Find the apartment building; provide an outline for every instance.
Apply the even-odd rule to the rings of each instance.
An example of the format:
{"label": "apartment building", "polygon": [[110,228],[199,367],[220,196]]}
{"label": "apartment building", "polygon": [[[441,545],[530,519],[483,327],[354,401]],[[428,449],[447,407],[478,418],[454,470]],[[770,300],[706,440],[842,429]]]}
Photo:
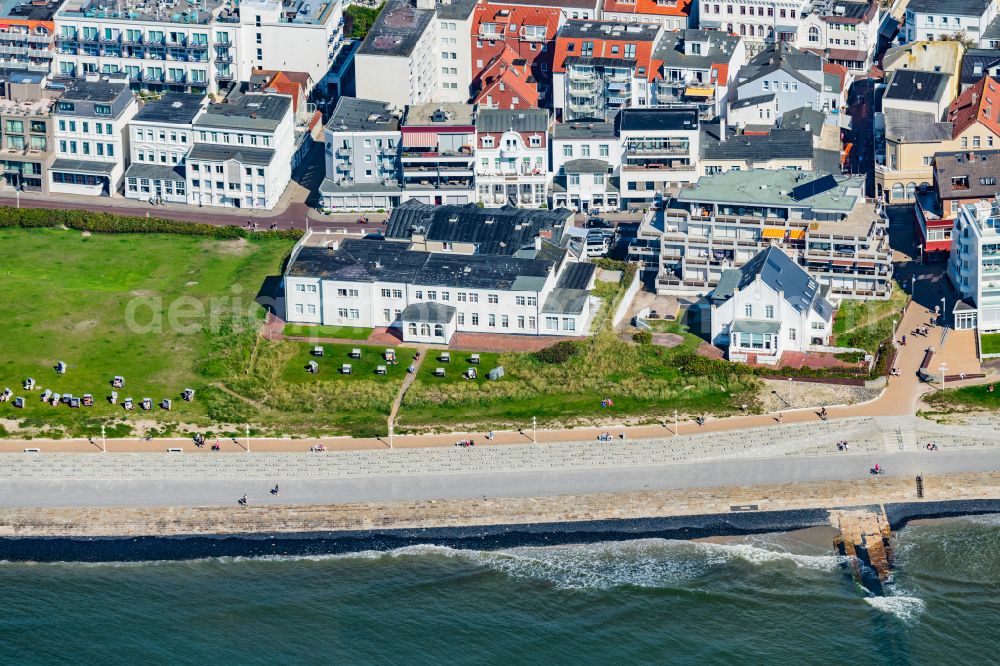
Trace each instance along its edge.
{"label": "apartment building", "polygon": [[932,41],[957,35],[965,36],[981,47],[990,48],[989,44],[980,43],[980,35],[986,32],[989,25],[997,15],[997,4],[992,0],[910,0],[905,6],[904,22],[900,29],[900,35],[904,41],[909,42],[924,40]]}
{"label": "apartment building", "polygon": [[355,81],[356,97],[387,102],[400,109],[408,105],[436,102],[464,102],[468,100],[472,83],[471,40],[474,0],[414,0],[389,0],[356,53],[355,70],[364,74]]}
{"label": "apartment building", "polygon": [[[901,70],[911,70],[941,74],[947,74],[949,77],[944,95],[945,100],[950,101],[962,91],[961,81],[966,48],[959,42],[947,40],[931,42],[925,41],[913,42],[891,48],[883,55],[881,67],[885,74],[885,80],[890,82],[892,73]],[[970,84],[978,80],[984,75],[980,73]]]}
{"label": "apartment building", "polygon": [[744,38],[748,56],[753,56],[763,49],[766,45],[781,42],[795,43],[802,16],[808,10],[809,2],[802,0],[723,0],[719,2],[703,2],[699,9],[699,27],[705,29],[713,29]]}
{"label": "apartment building", "polygon": [[342,31],[343,22],[341,0],[310,2],[303,0],[246,0],[238,4],[227,0],[208,0],[200,5],[180,0],[142,1],[126,5],[110,0],[66,0],[54,17],[56,33],[56,64],[59,75],[81,77],[94,73],[127,75],[133,88],[153,92],[170,91],[203,94],[226,88],[236,81],[247,81],[254,69],[307,71],[313,81],[324,82],[344,43]]}
{"label": "apartment building", "polygon": [[815,150],[812,133],[802,129],[784,128],[770,128],[765,131],[746,132],[720,123],[720,125],[703,125],[701,129],[700,150],[698,164],[699,176],[706,176],[736,170],[751,170],[755,169],[778,170],[784,169],[809,171],[816,170]]}
{"label": "apartment building", "polygon": [[476,131],[474,106],[462,103],[414,104],[407,107],[401,122],[402,148],[401,158],[403,199],[412,199],[428,204],[462,204],[474,202],[476,197],[474,178],[475,159],[474,150]]}
{"label": "apartment building", "polygon": [[[840,113],[845,101],[845,81],[838,73],[828,71],[823,58],[813,53],[800,50],[782,41],[764,48],[739,71],[735,85],[735,99],[730,105],[729,124],[735,124],[746,119],[746,111],[734,115],[733,108],[746,105],[746,100],[765,105],[771,112],[769,125],[789,111],[804,107],[823,111],[829,123],[840,124]],[[751,110],[750,118],[760,114]]]}
{"label": "apartment building", "polygon": [[833,2],[818,1],[812,3],[807,14],[802,18],[795,43],[797,47],[820,55],[828,62],[841,65],[855,72],[866,73],[872,65],[878,42],[880,24],[879,3],[875,1],[859,1],[837,0]]}
{"label": "apartment building", "polygon": [[549,130],[552,121],[547,109],[513,110],[486,109],[478,112],[476,117],[475,156],[476,201],[488,207],[496,207],[506,205],[537,208],[548,203],[549,157]]}
{"label": "apartment building", "polygon": [[130,164],[125,174],[125,197],[131,199],[161,201],[165,203],[187,203],[186,172],[186,156],[195,142],[194,121],[204,110],[207,103],[203,96],[180,93],[166,93],[160,99],[148,101],[138,112],[129,124],[129,144]]}
{"label": "apartment building", "polygon": [[685,29],[663,34],[653,53],[652,59],[660,64],[655,83],[651,88],[651,105],[673,105],[680,104],[697,106],[701,119],[709,120],[726,115],[728,102],[735,96],[733,84],[739,71],[746,63],[745,45],[742,38],[717,31]]}
{"label": "apartment building", "polygon": [[651,210],[642,223],[637,238],[630,249],[630,257],[655,273],[658,293],[679,294],[704,294],[714,289],[726,269],[739,268],[772,244],[780,247],[821,284],[828,285],[831,298],[888,298],[892,288],[892,268],[887,221],[874,201],[865,199],[863,176],[844,176],[792,170],[734,171],[703,177],[692,187],[684,188],[667,202],[663,210]]}
{"label": "apartment building", "polygon": [[283,95],[259,94],[243,94],[234,92],[220,102],[210,104],[194,121],[194,143],[186,158],[186,187],[189,204],[270,210],[276,205],[290,181],[292,159],[295,147],[291,98]]}
{"label": "apartment building", "polygon": [[[553,7],[531,7],[484,2],[476,5],[473,15],[470,35],[473,89],[480,91],[479,98],[489,84],[484,80],[491,75],[490,71],[499,61],[513,67],[515,62],[522,71],[520,80],[533,79],[540,97],[547,98],[550,94],[555,40],[559,27],[564,20],[560,9]],[[500,103],[498,108],[511,108]],[[492,71],[492,78],[499,78]],[[492,93],[497,98],[497,90]]]}
{"label": "apartment building", "polygon": [[696,27],[694,19],[697,11],[697,4],[691,0],[603,0],[603,10],[601,16],[602,20],[624,23],[649,23],[658,24],[668,31],[678,30]]}
{"label": "apartment building", "polygon": [[620,182],[618,174],[621,163],[621,143],[618,139],[614,123],[606,122],[576,121],[555,124],[552,131],[552,203],[554,208],[563,207],[578,211],[617,211],[620,207]]}
{"label": "apartment building", "polygon": [[650,86],[658,71],[651,57],[662,33],[662,28],[657,24],[623,24],[607,21],[569,21],[561,27],[557,38],[553,81],[554,107],[564,121],[586,118],[610,120],[619,109],[626,107],[648,106],[650,98]]}
{"label": "apartment building", "polygon": [[650,206],[672,189],[698,180],[698,160],[700,148],[700,126],[697,109],[689,107],[674,108],[622,109],[617,118],[616,129],[621,146],[621,164],[620,171],[621,205],[626,206]]}
{"label": "apartment building", "polygon": [[994,198],[990,201],[963,205],[955,222],[950,258],[948,262],[947,275],[961,297],[954,305],[952,311],[955,329],[978,329],[979,333],[988,333],[1000,330],[1000,232],[1000,199]]}
{"label": "apartment building", "polygon": [[3,186],[23,191],[49,192],[47,172],[54,158],[54,125],[51,113],[60,91],[47,88],[47,80],[44,75],[25,71],[0,71],[0,151],[0,164],[3,168]]}
{"label": "apartment building", "polygon": [[62,0],[46,1],[27,1],[9,0],[0,7],[0,69],[10,69],[48,75],[52,72],[52,63],[55,52],[54,26],[53,17]]}
{"label": "apartment building", "polygon": [[919,250],[926,261],[947,260],[951,251],[954,222],[964,205],[992,201],[998,190],[997,184],[1000,177],[1000,151],[993,150],[938,153],[934,155],[934,176],[933,189],[921,188],[915,192],[915,227],[918,237]]}
{"label": "apartment building", "polygon": [[70,81],[55,106],[53,138],[56,156],[48,171],[49,188],[51,193],[82,194],[97,196],[114,196],[121,186],[128,152],[128,126],[138,110],[138,105],[127,83],[92,77],[85,80]]}
{"label": "apartment building", "polygon": [[325,178],[320,187],[324,207],[331,209],[368,210],[390,209],[400,204],[402,195],[400,157],[402,142],[400,127],[400,115],[384,102],[343,97],[339,101],[325,129]]}
{"label": "apartment building", "polygon": [[504,0],[503,4],[508,5],[522,7],[554,8],[560,11],[564,20],[588,19],[592,20],[599,19],[601,15],[602,0]]}

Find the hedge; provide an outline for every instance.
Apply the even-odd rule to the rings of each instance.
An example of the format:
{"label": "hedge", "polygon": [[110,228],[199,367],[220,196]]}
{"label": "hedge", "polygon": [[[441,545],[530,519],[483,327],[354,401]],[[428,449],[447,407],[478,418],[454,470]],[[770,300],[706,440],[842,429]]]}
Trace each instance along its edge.
{"label": "hedge", "polygon": [[254,238],[259,239],[279,239],[298,240],[303,234],[302,230],[250,231],[243,227],[226,225],[221,226],[151,217],[125,216],[108,213],[83,210],[23,208],[0,207],[0,228],[51,228],[62,227],[96,233],[159,233],[202,236],[220,239]]}

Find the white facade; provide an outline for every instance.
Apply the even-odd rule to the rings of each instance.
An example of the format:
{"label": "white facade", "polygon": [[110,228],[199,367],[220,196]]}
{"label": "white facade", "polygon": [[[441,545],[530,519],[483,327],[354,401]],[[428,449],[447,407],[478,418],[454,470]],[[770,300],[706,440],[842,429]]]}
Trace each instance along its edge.
{"label": "white facade", "polygon": [[777,40],[795,42],[802,15],[809,10],[809,2],[801,0],[721,0],[717,2],[702,2],[699,7],[700,27],[717,29],[744,37],[748,56],[752,56],[761,50],[766,43],[771,43]]}
{"label": "white facade", "polygon": [[990,47],[985,43],[980,43],[980,37],[997,14],[997,3],[992,0],[983,0],[981,13],[965,11],[960,15],[949,8],[948,3],[912,2],[906,6],[903,25],[900,32],[904,42],[923,41],[932,41],[962,33],[982,48]]}
{"label": "white facade", "polygon": [[279,95],[245,95],[249,107],[256,99],[265,104],[268,97],[277,97],[287,100],[283,114],[272,123],[262,123],[257,127],[243,125],[226,128],[223,120],[212,119],[211,108],[196,121],[194,131],[195,143],[187,157],[186,170],[188,203],[203,206],[218,206],[270,210],[276,205],[291,179],[291,164],[295,148],[291,98]]}
{"label": "white facade", "polygon": [[82,77],[90,73],[127,74],[134,87],[152,91],[169,90],[199,92],[214,92],[237,80],[248,80],[254,69],[307,71],[313,81],[321,81],[329,70],[338,50],[344,42],[341,0],[302,4],[293,20],[288,20],[287,9],[279,0],[246,0],[235,11],[219,3],[209,3],[192,10],[192,4],[167,1],[145,11],[125,6],[91,7],[91,0],[68,0],[55,15],[56,45],[54,73],[74,77]]}
{"label": "white facade", "polygon": [[621,144],[614,132],[612,125],[608,124],[601,125],[609,130],[608,134],[595,135],[588,132],[585,123],[577,123],[581,126],[579,132],[580,136],[569,136],[574,132],[564,128],[574,124],[565,123],[553,133],[552,146],[552,172],[558,175],[566,162],[577,159],[597,159],[607,161],[615,170],[621,164]]}
{"label": "white facade", "polygon": [[125,198],[144,200],[158,198],[167,203],[187,203],[186,182],[183,171],[185,158],[193,142],[193,134],[191,124],[181,125],[170,123],[133,121],[129,126],[131,164],[137,167],[126,174]]}
{"label": "white facade", "polygon": [[776,363],[784,351],[805,352],[810,345],[827,345],[832,334],[832,309],[825,316],[812,307],[797,309],[785,298],[784,292],[775,290],[759,276],[743,289],[736,289],[726,301],[711,306],[711,340],[714,345],[728,349],[730,361],[746,361],[749,354],[754,354],[759,363]]}
{"label": "white facade", "polygon": [[[700,152],[700,130],[696,110],[662,109],[664,113],[675,112],[679,120],[669,129],[659,129],[653,123],[643,128],[642,123],[631,124],[622,119],[619,134],[622,153],[620,175],[621,202],[647,206],[669,189],[698,180],[698,160]],[[686,117],[691,122],[684,127],[681,119]],[[623,114],[631,113],[627,109]]]}
{"label": "white facade", "polygon": [[963,329],[978,328],[981,334],[1000,331],[1000,198],[990,202],[984,202],[962,206],[952,234],[952,247],[947,269],[948,276],[963,298],[973,302],[976,309],[955,312],[955,327]]}
{"label": "white facade", "polygon": [[439,74],[434,101],[451,102],[466,102],[469,98],[472,80],[471,51],[471,30],[473,13],[469,12],[464,18],[458,13],[450,12],[444,16],[437,14],[432,24],[436,33]]}
{"label": "white facade", "polygon": [[48,175],[51,193],[80,194],[95,196],[111,196],[115,194],[123,178],[128,152],[128,125],[139,107],[131,94],[120,95],[115,99],[101,98],[106,101],[85,101],[67,95],[56,102],[53,118],[54,127],[53,138],[55,158]]}
{"label": "white facade", "polygon": [[549,171],[548,135],[545,130],[520,132],[508,130],[503,132],[476,132],[475,173],[477,189],[477,201],[488,207],[498,207],[508,204],[525,207],[539,207],[547,203],[547,190]]}
{"label": "white facade", "polygon": [[[796,44],[798,48],[825,52],[829,49],[828,61],[838,64],[842,64],[855,71],[866,71],[871,66],[874,53],[878,44],[878,36],[880,23],[877,9],[870,20],[857,22],[842,19],[835,14],[825,16],[817,12],[812,12],[805,17],[797,34]],[[857,58],[836,57],[847,51],[857,51]]]}

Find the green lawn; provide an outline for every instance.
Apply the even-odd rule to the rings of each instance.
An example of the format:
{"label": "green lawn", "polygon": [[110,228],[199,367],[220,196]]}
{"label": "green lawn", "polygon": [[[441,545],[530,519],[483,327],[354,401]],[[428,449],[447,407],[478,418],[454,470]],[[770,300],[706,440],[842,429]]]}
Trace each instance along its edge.
{"label": "green lawn", "polygon": [[980,338],[981,354],[1000,354],[1000,333],[992,333],[988,334],[982,334]]}
{"label": "green lawn", "polygon": [[1000,410],[1000,391],[995,390],[991,393],[986,385],[936,391],[925,396],[924,401],[936,408],[946,410],[950,409],[963,410],[973,409],[992,410]]}
{"label": "green lawn", "polygon": [[369,328],[300,324],[289,324],[284,325],[284,335],[313,339],[322,338],[330,338],[356,340],[366,340],[371,334],[373,329]]}
{"label": "green lawn", "polygon": [[836,346],[860,348],[874,354],[877,350],[880,343],[892,336],[892,320],[899,321],[901,310],[907,301],[907,295],[898,283],[894,283],[893,295],[887,300],[875,300],[863,301],[846,299],[842,301],[834,321],[834,342]]}
{"label": "green lawn", "polygon": [[[101,423],[113,418],[143,419],[153,417],[167,423],[207,421],[203,395],[209,383],[198,369],[211,345],[212,335],[205,333],[235,310],[252,321],[262,318],[264,310],[253,301],[265,277],[280,273],[281,263],[293,244],[289,241],[223,241],[183,235],[83,235],[79,232],[53,229],[0,230],[0,276],[5,282],[5,327],[0,339],[0,384],[28,397],[26,409],[16,410],[10,403],[0,404],[0,418],[17,419],[37,432],[57,436],[60,426],[72,434],[95,434]],[[130,413],[107,403],[112,375],[123,375],[127,382],[119,397],[175,399],[172,412]],[[96,406],[78,410],[42,404],[39,392],[47,387],[58,393],[94,394]],[[177,399],[185,387],[197,389],[195,402],[186,404]],[[39,388],[29,395],[20,389],[21,382],[31,375]],[[58,360],[69,364],[66,375],[56,375],[53,367]]]}
{"label": "green lawn", "polygon": [[[269,341],[258,335],[264,311],[254,300],[266,277],[278,275],[291,241],[219,240],[180,235],[84,235],[70,230],[0,230],[0,278],[5,279],[6,328],[0,336],[0,383],[29,398],[24,410],[0,403],[0,418],[15,422],[21,436],[96,436],[104,422],[111,437],[139,430],[137,422],[152,423],[159,433],[196,430],[234,434],[249,422],[255,433],[294,436],[331,434],[384,435],[386,418],[414,352],[398,347],[399,364],[388,366],[387,376],[374,374],[385,348],[362,344],[325,344],[322,358],[311,356],[312,342]],[[400,432],[435,429],[525,427],[537,416],[539,425],[580,424],[603,418],[651,421],[674,414],[725,413],[754,402],[757,379],[722,368],[685,372],[682,367],[700,340],[673,324],[686,341],[678,348],[668,349],[622,341],[610,330],[605,312],[597,336],[576,341],[578,353],[560,364],[545,363],[531,354],[481,354],[477,380],[463,379],[470,354],[455,351],[447,364],[436,359],[437,350],[426,359],[404,400],[398,420]],[[173,411],[127,412],[106,402],[113,374],[127,378],[119,397],[174,399]],[[41,404],[39,393],[42,388],[75,395],[94,394],[96,406],[77,410]],[[601,285],[607,312],[623,285]],[[28,375],[36,379],[39,390],[27,395],[19,386]],[[187,386],[197,391],[194,403],[180,402],[179,395]],[[502,364],[506,375],[497,381],[485,379],[489,370]],[[52,367],[60,360],[69,364],[68,373],[59,377]],[[321,371],[313,376],[304,369],[310,360],[317,360]],[[354,346],[362,349],[361,360],[347,357]],[[353,364],[350,376],[338,372],[343,363]],[[616,402],[610,410],[600,407],[605,396]],[[433,376],[435,367],[446,367],[445,378]],[[321,334],[345,337],[345,330]]]}

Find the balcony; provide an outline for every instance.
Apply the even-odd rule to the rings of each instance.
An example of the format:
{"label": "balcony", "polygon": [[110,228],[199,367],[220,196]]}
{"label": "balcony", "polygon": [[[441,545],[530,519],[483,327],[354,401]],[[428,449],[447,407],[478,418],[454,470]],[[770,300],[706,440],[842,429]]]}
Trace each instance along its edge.
{"label": "balcony", "polygon": [[685,145],[683,146],[652,146],[646,147],[642,146],[630,147],[626,147],[625,155],[640,155],[644,156],[659,155],[688,155],[690,151],[690,146]]}
{"label": "balcony", "polygon": [[583,82],[595,82],[597,78],[595,73],[591,71],[587,72],[578,71],[574,69],[570,69],[568,72],[568,78],[570,81]]}
{"label": "balcony", "polygon": [[224,54],[216,53],[215,57],[215,61],[219,63],[233,63],[233,57],[227,53]]}
{"label": "balcony", "polygon": [[216,81],[223,82],[228,82],[233,80],[233,75],[228,72],[216,72],[215,77]]}
{"label": "balcony", "polygon": [[502,33],[494,31],[485,30],[481,27],[477,37],[478,39],[485,40],[494,41],[501,40],[505,37]]}
{"label": "balcony", "polygon": [[335,151],[336,156],[342,158],[350,158],[351,154],[351,148],[342,147],[338,147]]}

